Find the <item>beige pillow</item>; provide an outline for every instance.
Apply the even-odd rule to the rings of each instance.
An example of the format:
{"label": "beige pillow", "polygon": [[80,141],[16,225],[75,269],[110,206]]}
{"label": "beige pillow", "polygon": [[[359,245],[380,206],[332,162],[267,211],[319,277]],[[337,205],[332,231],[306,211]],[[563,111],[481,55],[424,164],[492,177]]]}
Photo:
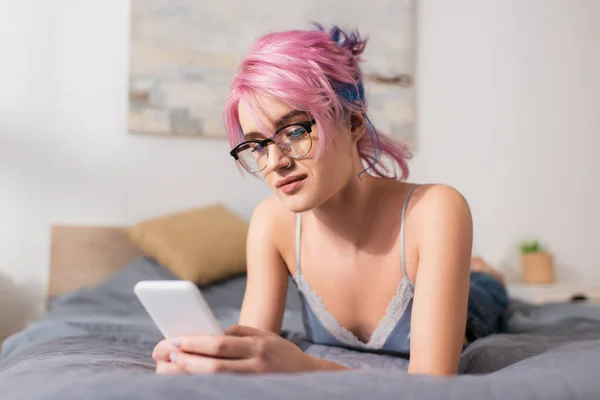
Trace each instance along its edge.
{"label": "beige pillow", "polygon": [[125,232],[129,239],[146,254],[174,273],[178,278],[191,281],[199,285],[215,282],[246,271],[246,242],[248,223],[235,215],[219,203],[209,206],[155,218],[140,223],[132,227],[126,228]]}

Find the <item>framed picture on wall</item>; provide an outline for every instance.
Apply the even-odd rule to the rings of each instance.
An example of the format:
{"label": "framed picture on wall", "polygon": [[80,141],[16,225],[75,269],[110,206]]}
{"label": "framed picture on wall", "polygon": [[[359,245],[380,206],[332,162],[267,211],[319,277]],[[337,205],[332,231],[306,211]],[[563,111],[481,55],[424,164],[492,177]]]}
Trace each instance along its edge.
{"label": "framed picture on wall", "polygon": [[362,66],[371,120],[380,131],[397,138],[413,147],[415,143],[414,117],[415,113],[415,90],[413,82],[415,58],[415,0],[346,0],[342,2],[311,0],[292,2],[285,0],[257,0],[253,1],[223,0],[212,2],[192,0],[132,0],[130,58],[128,105],[128,130],[134,134],[221,138],[225,137],[221,114],[232,76],[239,61],[258,37],[269,32],[293,29],[313,29],[312,21],[317,22],[327,28],[334,24],[347,28],[357,28],[368,40]]}

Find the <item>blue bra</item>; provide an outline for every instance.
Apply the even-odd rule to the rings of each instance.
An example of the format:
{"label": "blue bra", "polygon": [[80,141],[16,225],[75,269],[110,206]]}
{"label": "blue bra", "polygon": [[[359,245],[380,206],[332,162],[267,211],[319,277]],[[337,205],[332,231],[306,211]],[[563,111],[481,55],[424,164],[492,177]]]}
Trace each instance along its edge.
{"label": "blue bra", "polygon": [[407,206],[411,195],[418,185],[414,185],[409,191],[404,202],[402,211],[400,235],[401,260],[403,276],[395,294],[389,303],[386,314],[380,321],[368,342],[363,342],[353,333],[340,324],[337,320],[327,309],[320,297],[313,291],[301,271],[300,249],[301,245],[301,214],[297,214],[296,225],[296,272],[293,277],[298,289],[303,306],[303,317],[304,327],[309,341],[316,344],[343,347],[372,352],[391,353],[405,355],[409,354],[410,342],[410,326],[414,289],[414,285],[407,277],[404,253],[404,222]]}
{"label": "blue bra", "polygon": [[[327,309],[320,297],[314,292],[301,272],[300,248],[301,242],[301,214],[297,214],[296,225],[296,261],[297,269],[293,279],[298,288],[300,298],[303,304],[303,322],[307,337],[312,343],[349,348],[361,351],[398,355],[408,358],[410,347],[410,334],[414,287],[407,277],[404,249],[404,225],[407,206],[412,193],[419,185],[415,185],[409,191],[403,204],[400,233],[400,251],[403,276],[395,294],[389,303],[386,313],[379,323],[368,342],[361,341],[357,336],[340,324],[337,320]],[[465,338],[465,345],[475,340],[492,334],[505,332],[509,329],[507,320],[509,301],[506,289],[502,283],[490,275],[482,272],[471,271]]]}

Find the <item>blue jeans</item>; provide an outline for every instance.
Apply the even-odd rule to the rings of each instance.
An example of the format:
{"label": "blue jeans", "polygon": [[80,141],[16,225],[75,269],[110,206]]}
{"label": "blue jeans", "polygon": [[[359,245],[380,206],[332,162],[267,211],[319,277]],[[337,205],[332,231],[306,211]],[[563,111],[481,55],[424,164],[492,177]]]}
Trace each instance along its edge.
{"label": "blue jeans", "polygon": [[506,289],[502,283],[494,277],[486,273],[475,271],[471,271],[470,280],[470,289],[468,305],[466,335],[468,343],[478,339],[493,334],[506,332],[508,329],[508,313],[509,299]]}

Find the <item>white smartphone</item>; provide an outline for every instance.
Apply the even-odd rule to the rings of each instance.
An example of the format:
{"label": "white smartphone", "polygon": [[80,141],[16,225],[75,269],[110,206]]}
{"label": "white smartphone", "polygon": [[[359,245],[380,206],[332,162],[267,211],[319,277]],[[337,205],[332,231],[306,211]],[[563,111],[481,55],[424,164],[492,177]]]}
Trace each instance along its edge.
{"label": "white smartphone", "polygon": [[196,285],[189,281],[181,280],[165,281],[139,281],[134,288],[134,292],[165,338],[198,334],[218,335],[223,333],[222,328]]}

